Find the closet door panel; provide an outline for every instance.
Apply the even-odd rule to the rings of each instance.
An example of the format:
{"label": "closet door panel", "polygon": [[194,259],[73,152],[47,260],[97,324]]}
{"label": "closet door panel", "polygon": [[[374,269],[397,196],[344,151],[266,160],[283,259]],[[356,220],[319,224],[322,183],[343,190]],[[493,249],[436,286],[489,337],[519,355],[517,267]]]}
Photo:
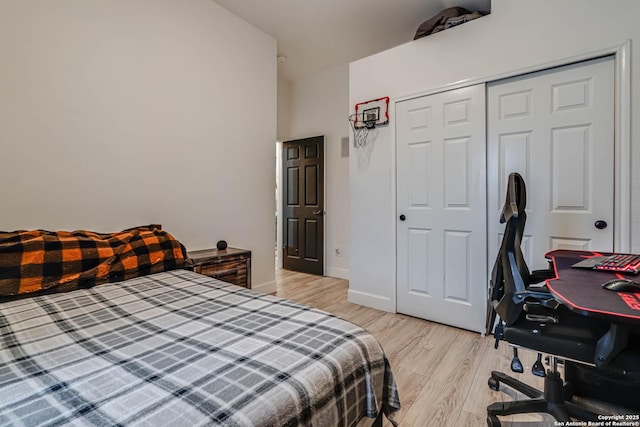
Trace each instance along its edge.
{"label": "closet door panel", "polygon": [[478,85],[396,103],[397,182],[397,312],[479,332],[484,330],[486,283],[486,198],[485,85]]}
{"label": "closet door panel", "polygon": [[[545,252],[557,248],[588,250],[613,251],[614,161],[614,66],[612,56],[494,82],[487,85],[488,191],[489,266],[493,263],[499,247],[499,238],[503,229],[498,220],[504,197],[507,177],[512,172],[518,172],[523,176],[527,185],[527,222],[524,236],[529,242],[525,257],[530,269],[546,268]],[[609,226],[602,230],[595,228],[595,220],[605,220]]]}

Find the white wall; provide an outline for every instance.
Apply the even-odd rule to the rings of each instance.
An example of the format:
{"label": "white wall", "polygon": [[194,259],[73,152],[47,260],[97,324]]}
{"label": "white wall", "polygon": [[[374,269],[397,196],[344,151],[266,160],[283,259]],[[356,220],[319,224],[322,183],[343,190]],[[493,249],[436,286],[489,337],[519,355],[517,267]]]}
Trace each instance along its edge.
{"label": "white wall", "polygon": [[276,135],[276,41],[228,12],[210,0],[90,0],[39,0],[17,1],[1,0],[0,5],[0,159],[0,229],[42,228],[51,229],[113,231],[140,224],[160,223],[191,250],[212,247],[219,238],[253,251],[253,282],[256,288],[274,289],[274,143]]}
{"label": "white wall", "polygon": [[[636,0],[619,0],[604,2],[597,0],[537,0],[493,0],[491,15],[355,62],[350,64],[349,105],[387,95],[393,100],[431,91],[458,83],[509,74],[516,75],[521,70],[535,67],[544,68],[546,64],[621,45],[627,40],[632,40],[631,58],[632,112],[640,111],[640,26],[636,23],[640,5]],[[365,160],[360,159],[352,153],[350,159],[351,226],[350,301],[395,311],[396,256],[395,237],[395,144],[392,125],[381,129]],[[631,250],[640,252],[640,237],[637,231],[640,224],[640,170],[632,168],[632,223]],[[640,150],[637,150],[640,121],[632,120],[631,128],[632,146],[631,165],[640,164]]]}
{"label": "white wall", "polygon": [[[349,244],[349,158],[341,156],[341,138],[348,137],[349,127],[347,118],[349,113],[348,95],[349,91],[348,82],[349,71],[347,63],[330,69],[318,72],[310,76],[293,81],[291,87],[290,132],[287,139],[297,139],[321,135],[325,135],[325,209],[326,213],[325,218],[325,275],[349,279],[349,259],[350,255]],[[340,248],[341,255],[337,257],[335,249]]]}

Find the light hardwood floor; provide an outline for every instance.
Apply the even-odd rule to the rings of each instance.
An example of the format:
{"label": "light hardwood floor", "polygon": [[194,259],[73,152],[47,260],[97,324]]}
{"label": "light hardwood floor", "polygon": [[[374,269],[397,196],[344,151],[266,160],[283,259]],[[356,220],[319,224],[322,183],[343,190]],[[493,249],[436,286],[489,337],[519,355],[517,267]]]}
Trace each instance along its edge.
{"label": "light hardwood floor", "polygon": [[[508,373],[537,388],[542,389],[542,379],[529,373],[537,354],[520,350],[519,355],[526,373],[516,375],[509,370],[513,350],[505,342],[494,350],[494,339],[471,332],[403,315],[388,313],[347,302],[348,281],[340,279],[308,275],[284,270],[276,270],[277,295],[292,300],[327,311],[358,324],[374,335],[382,345],[390,362],[399,391],[402,408],[396,417],[402,427],[447,426],[463,427],[486,426],[486,406],[491,403],[525,397],[513,393],[506,385],[497,392],[493,391],[486,385],[492,369]],[[547,415],[525,414],[501,418],[502,426],[554,426],[554,419]],[[385,427],[392,425],[385,419]]]}

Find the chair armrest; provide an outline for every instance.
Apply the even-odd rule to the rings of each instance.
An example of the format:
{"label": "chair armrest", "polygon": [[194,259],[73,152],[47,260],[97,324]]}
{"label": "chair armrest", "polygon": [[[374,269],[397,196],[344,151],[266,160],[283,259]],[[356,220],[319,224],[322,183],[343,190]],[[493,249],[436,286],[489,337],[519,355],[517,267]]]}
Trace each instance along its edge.
{"label": "chair armrest", "polygon": [[560,303],[555,300],[540,300],[536,301],[526,301],[523,308],[526,313],[526,319],[530,321],[547,323],[545,322],[558,323],[558,316],[556,310]]}
{"label": "chair armrest", "polygon": [[546,269],[535,270],[530,273],[529,280],[529,284],[537,283],[554,278],[556,276],[555,271],[552,264],[549,262],[549,267]]}
{"label": "chair armrest", "polygon": [[538,292],[542,292],[549,293],[549,291],[545,281],[540,281],[542,282],[531,283],[527,288],[528,290]]}

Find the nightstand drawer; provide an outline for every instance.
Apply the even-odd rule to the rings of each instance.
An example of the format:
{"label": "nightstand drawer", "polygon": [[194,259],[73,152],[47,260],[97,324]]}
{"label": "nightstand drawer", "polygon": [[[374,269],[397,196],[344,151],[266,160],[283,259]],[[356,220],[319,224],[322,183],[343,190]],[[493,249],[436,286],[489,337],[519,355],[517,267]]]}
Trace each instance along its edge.
{"label": "nightstand drawer", "polygon": [[209,249],[188,252],[187,256],[191,259],[195,272],[244,287],[251,289],[251,251],[247,250],[229,247],[225,250]]}
{"label": "nightstand drawer", "polygon": [[246,260],[237,260],[239,261],[234,261],[218,263],[213,262],[209,263],[203,263],[194,267],[194,270],[199,273],[205,275],[227,282],[243,286],[246,286],[247,280],[247,264]]}

